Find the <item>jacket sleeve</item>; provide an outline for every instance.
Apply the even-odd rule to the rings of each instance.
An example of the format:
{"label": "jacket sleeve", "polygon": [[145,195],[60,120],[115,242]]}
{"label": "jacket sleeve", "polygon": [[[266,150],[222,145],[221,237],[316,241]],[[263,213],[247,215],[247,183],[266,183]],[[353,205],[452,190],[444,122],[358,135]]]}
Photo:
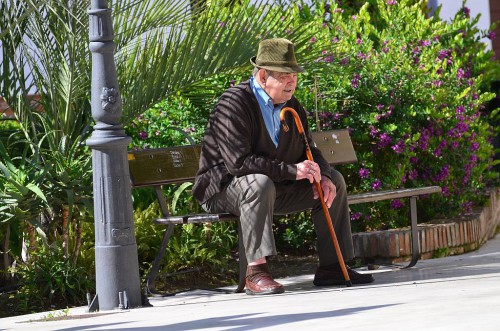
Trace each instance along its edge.
{"label": "jacket sleeve", "polygon": [[235,97],[234,94],[228,94],[221,98],[215,110],[213,126],[214,133],[217,144],[225,164],[230,174],[234,176],[241,176],[254,173],[260,173],[269,176],[273,181],[294,180],[296,177],[296,168],[295,164],[290,164],[268,157],[253,153],[252,144],[256,138],[258,139],[255,127],[257,125],[250,114],[248,102],[242,98]]}

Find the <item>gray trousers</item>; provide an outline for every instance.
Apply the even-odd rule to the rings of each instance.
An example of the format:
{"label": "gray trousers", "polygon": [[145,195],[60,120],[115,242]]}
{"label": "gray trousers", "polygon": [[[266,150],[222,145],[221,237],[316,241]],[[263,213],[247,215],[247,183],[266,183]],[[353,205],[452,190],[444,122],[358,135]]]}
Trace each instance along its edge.
{"label": "gray trousers", "polygon": [[[252,262],[260,258],[277,254],[274,237],[272,229],[273,215],[282,215],[312,209],[312,217],[317,237],[316,247],[320,266],[324,266],[338,262],[338,260],[321,203],[318,199],[313,198],[312,184],[307,180],[294,181],[290,186],[273,182],[268,176],[260,174],[252,174],[246,176],[236,177],[219,193],[215,195],[201,206],[208,212],[213,213],[228,212],[240,217],[241,226],[241,239],[245,249],[247,261]],[[331,177],[336,189],[337,194],[329,211],[342,254],[345,261],[352,259],[354,255],[345,181],[342,175],[336,169],[331,169]]]}

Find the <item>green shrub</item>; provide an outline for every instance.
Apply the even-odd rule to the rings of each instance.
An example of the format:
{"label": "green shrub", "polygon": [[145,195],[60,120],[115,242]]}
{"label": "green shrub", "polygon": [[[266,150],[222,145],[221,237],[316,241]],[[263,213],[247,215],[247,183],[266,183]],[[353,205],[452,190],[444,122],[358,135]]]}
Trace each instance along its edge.
{"label": "green shrub", "polygon": [[167,99],[155,105],[144,113],[140,115],[126,127],[126,134],[132,137],[131,149],[158,148],[187,144],[191,143],[190,138],[194,143],[199,143],[203,136],[205,127],[208,120],[208,113],[202,111],[194,106],[187,98],[178,95]]}
{"label": "green shrub", "polygon": [[[191,224],[175,227],[162,263],[162,269],[166,274],[181,270],[200,267],[210,270],[227,270],[227,262],[237,247],[237,228],[235,222],[220,222],[212,224]],[[141,277],[145,277],[150,268],[161,245],[165,227],[153,224],[153,220],[161,215],[158,203],[154,202],[145,209],[135,209],[134,214],[139,261],[140,261]],[[192,205],[192,197],[180,200],[179,205],[171,210],[178,214],[196,212],[197,207]]]}
{"label": "green shrub", "polygon": [[[469,212],[473,203],[482,203],[481,189],[487,185],[493,150],[491,143],[492,130],[483,111],[484,105],[495,95],[488,92],[492,81],[500,72],[500,64],[493,60],[493,53],[485,50],[485,46],[478,37],[489,33],[476,29],[477,19],[470,19],[462,9],[448,25],[437,17],[426,18],[423,1],[378,1],[367,1],[355,14],[345,12],[335,4],[323,6],[320,1],[314,2],[316,11],[310,10],[310,17],[323,26],[311,40],[311,44],[303,52],[317,52],[317,63],[309,65],[307,72],[301,76],[296,95],[311,112],[312,120],[316,103],[321,129],[349,128],[357,154],[359,163],[341,168],[351,193],[394,188],[440,185],[444,194],[422,199],[421,204],[426,204],[420,219],[425,220],[437,215],[452,216],[460,212]],[[352,215],[353,225],[356,230],[377,229],[407,225],[407,210],[401,200],[354,206]],[[310,126],[317,127],[313,119]]]}
{"label": "green shrub", "polygon": [[315,251],[316,235],[311,219],[310,211],[303,212],[276,218],[273,224],[273,230],[276,244],[279,254],[294,255],[299,255],[310,254]]}
{"label": "green shrub", "polygon": [[19,307],[17,307],[17,311],[32,312],[42,309],[56,309],[87,304],[87,300],[86,296],[87,292],[95,292],[94,288],[94,284],[89,273],[83,266],[75,265],[70,258],[64,258],[64,254],[60,245],[49,245],[38,241],[39,248],[30,252],[29,260],[25,263],[19,263],[15,271],[20,280],[20,287],[16,297]]}

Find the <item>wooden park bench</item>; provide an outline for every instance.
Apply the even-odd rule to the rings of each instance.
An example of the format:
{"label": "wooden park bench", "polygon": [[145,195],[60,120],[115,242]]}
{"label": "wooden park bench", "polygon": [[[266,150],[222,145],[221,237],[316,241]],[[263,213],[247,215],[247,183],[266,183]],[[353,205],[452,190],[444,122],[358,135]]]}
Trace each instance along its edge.
{"label": "wooden park bench", "polygon": [[[193,145],[135,151],[129,151],[128,156],[132,188],[147,187],[154,187],[163,217],[154,220],[155,224],[167,225],[162,242],[147,278],[147,289],[152,294],[156,294],[155,281],[170,238],[176,225],[199,223],[210,223],[222,221],[237,221],[237,217],[230,214],[200,214],[172,215],[169,210],[167,201],[161,185],[170,184],[180,184],[194,181],[195,175],[198,169],[201,145]],[[419,196],[442,192],[439,186],[431,186],[417,188],[377,191],[358,194],[348,195],[348,205],[385,200],[404,198],[409,198],[410,204],[410,215],[412,260],[405,268],[413,267],[417,262],[420,256],[417,222],[417,208],[416,201]],[[357,162],[357,158],[347,129],[312,132],[315,145],[321,150],[323,155],[331,165],[336,165]],[[241,232],[238,221],[239,246],[239,282],[235,292],[242,292],[245,286],[245,278],[247,263],[241,239]]]}

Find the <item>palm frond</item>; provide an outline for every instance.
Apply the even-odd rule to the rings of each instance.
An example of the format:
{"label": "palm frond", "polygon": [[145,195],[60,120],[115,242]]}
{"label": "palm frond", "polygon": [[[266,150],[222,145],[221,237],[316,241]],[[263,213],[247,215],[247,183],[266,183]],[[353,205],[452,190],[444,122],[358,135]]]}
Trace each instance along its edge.
{"label": "palm frond", "polygon": [[176,25],[157,26],[131,41],[127,46],[119,49],[116,55],[117,69],[123,100],[124,121],[126,122],[141,113],[153,104],[175,92],[188,89],[206,78],[222,72],[231,73],[249,67],[249,58],[254,55],[258,44],[264,38],[284,36],[299,44],[303,44],[310,39],[311,32],[306,24],[294,27],[294,23],[280,18],[294,7],[276,7],[269,1],[261,1],[254,4],[245,0],[242,5],[231,8],[211,3],[205,10],[189,20],[185,19]]}

